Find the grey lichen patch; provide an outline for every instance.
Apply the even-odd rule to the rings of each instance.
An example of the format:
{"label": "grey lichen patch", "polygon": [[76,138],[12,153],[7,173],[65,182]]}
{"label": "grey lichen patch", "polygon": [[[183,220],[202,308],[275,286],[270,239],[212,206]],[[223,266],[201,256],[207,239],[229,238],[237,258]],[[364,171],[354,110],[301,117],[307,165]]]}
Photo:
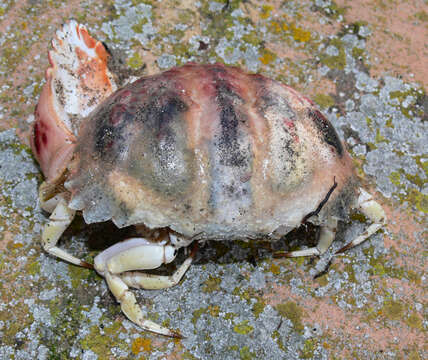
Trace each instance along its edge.
{"label": "grey lichen patch", "polygon": [[325,65],[331,69],[336,69],[343,70],[346,65],[346,55],[344,45],[341,40],[337,38],[333,38],[327,42],[327,46],[325,51],[320,55],[321,63]]}
{"label": "grey lichen patch", "polygon": [[123,0],[114,2],[115,14],[115,18],[111,21],[102,23],[101,30],[105,33],[109,40],[122,46],[129,43],[131,40],[140,42],[143,46],[149,44],[152,39],[156,36],[156,30],[152,22],[152,6],[144,3],[140,3],[133,5]]}
{"label": "grey lichen patch", "polygon": [[332,18],[341,21],[346,11],[346,9],[347,8],[338,6],[333,0],[314,0],[313,3],[314,3],[314,7],[316,10],[321,12],[327,16],[327,17]]}
{"label": "grey lichen patch", "polygon": [[0,214],[1,216],[0,225],[4,229],[15,230],[7,224],[18,216],[21,220],[21,230],[27,228],[32,228],[34,224],[33,210],[38,207],[37,202],[38,196],[37,189],[40,179],[38,170],[34,163],[27,147],[21,145],[13,130],[8,130],[0,133]]}
{"label": "grey lichen patch", "polygon": [[[407,203],[422,213],[426,213],[427,209],[426,185],[427,175],[424,167],[425,161],[416,162],[416,159],[425,159],[426,153],[423,146],[428,142],[425,116],[426,118],[425,94],[422,88],[416,84],[408,84],[397,78],[387,76],[382,79],[374,79],[369,76],[367,67],[370,63],[370,59],[365,57],[362,63],[359,57],[364,56],[365,39],[370,33],[363,24],[352,24],[336,39],[329,40],[323,49],[321,60],[327,67],[323,70],[332,79],[338,83],[337,92],[335,99],[339,101],[339,108],[331,107],[329,118],[352,148],[352,152],[363,160],[363,173],[375,177],[378,190],[385,196],[394,198]],[[387,161],[388,166],[380,167],[379,163]],[[350,79],[350,84],[346,84],[345,78]],[[343,113],[343,109],[349,110]]]}

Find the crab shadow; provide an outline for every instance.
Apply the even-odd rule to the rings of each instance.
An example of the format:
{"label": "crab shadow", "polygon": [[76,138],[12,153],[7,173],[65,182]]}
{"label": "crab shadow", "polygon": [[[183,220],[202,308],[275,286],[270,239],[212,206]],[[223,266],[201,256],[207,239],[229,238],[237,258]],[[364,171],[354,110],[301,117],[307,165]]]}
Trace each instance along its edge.
{"label": "crab shadow", "polygon": [[[193,265],[202,266],[209,263],[214,263],[219,265],[236,264],[249,264],[256,268],[260,262],[272,260],[278,251],[290,251],[306,247],[311,247],[316,246],[318,236],[319,228],[309,223],[307,223],[295,229],[280,239],[275,241],[265,239],[255,240],[219,241],[211,240],[197,243],[198,248]],[[65,239],[81,236],[87,250],[92,255],[130,237],[139,236],[134,226],[131,226],[119,229],[112,222],[98,223],[88,225],[84,223],[82,219],[77,219],[70,228],[64,235]],[[174,262],[163,266],[156,270],[150,272],[163,274],[172,272],[187,256],[192,245],[185,249],[181,249]],[[343,229],[347,224],[342,224],[339,229],[337,240],[343,240]],[[316,258],[311,258],[310,263],[316,261]]]}

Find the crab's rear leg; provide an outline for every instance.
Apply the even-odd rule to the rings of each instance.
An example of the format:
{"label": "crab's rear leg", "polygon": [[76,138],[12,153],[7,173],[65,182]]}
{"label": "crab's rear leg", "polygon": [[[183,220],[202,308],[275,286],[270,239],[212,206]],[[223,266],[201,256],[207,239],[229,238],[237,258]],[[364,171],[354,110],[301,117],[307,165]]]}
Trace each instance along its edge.
{"label": "crab's rear leg", "polygon": [[[364,232],[352,241],[337,251],[336,254],[341,253],[351,248],[360,244],[381,228],[385,223],[385,214],[381,205],[374,200],[371,194],[361,188],[359,190],[360,195],[359,195],[356,208],[369,219],[373,222]],[[273,255],[276,257],[289,257],[312,256],[322,255],[328,249],[335,238],[336,233],[337,221],[336,219],[332,217],[328,219],[327,224],[323,225],[321,229],[318,243],[316,247],[300,250],[288,252],[278,252]]]}
{"label": "crab's rear leg", "polygon": [[177,248],[166,242],[158,242],[152,241],[142,238],[132,238],[125,241],[115,244],[98,255],[95,259],[95,268],[100,275],[104,276],[111,291],[117,300],[121,305],[121,309],[129,319],[144,329],[156,333],[172,337],[180,338],[183,336],[177,332],[164,327],[144,318],[144,315],[136,300],[135,296],[130,290],[128,286],[147,289],[158,289],[167,288],[176,285],[181,279],[191,264],[194,254],[194,250],[190,255],[176,271],[173,275],[169,276],[153,275],[132,271],[133,270],[147,270],[157,268],[163,264],[173,261],[177,253]]}
{"label": "crab's rear leg", "polygon": [[370,220],[372,221],[372,224],[360,235],[352,241],[337,251],[336,254],[341,253],[351,248],[360,244],[368,238],[375,233],[385,225],[386,216],[384,211],[380,204],[375,201],[370,193],[361,188],[360,189],[360,194],[357,205],[357,209]]}
{"label": "crab's rear leg", "polygon": [[281,257],[290,257],[313,256],[318,256],[324,254],[330,246],[335,238],[337,229],[338,220],[332,217],[328,219],[326,224],[321,227],[317,246],[306,249],[293,251],[289,252],[277,252],[273,255],[278,258]]}

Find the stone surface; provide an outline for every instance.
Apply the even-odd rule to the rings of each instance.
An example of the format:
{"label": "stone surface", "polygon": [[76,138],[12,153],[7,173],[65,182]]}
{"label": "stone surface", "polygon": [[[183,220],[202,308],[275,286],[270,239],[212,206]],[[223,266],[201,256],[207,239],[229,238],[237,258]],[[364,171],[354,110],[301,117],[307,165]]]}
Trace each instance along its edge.
{"label": "stone surface", "polygon": [[[426,145],[428,141],[427,52],[426,48],[428,9],[425,1],[385,2],[316,0],[312,1],[140,1],[134,0],[76,1],[21,1],[5,0],[0,6],[0,359],[156,359],[173,358],[196,359],[234,359],[238,358],[301,359],[361,358],[376,359],[427,359],[426,263],[428,194]],[[363,184],[374,192],[388,214],[388,224],[385,229],[360,246],[339,257],[332,257],[332,250],[318,259],[272,259],[273,251],[311,245],[315,233],[310,229],[299,229],[277,243],[207,243],[179,286],[164,291],[137,291],[138,300],[150,318],[179,330],[188,337],[182,340],[169,339],[144,332],[125,319],[102,279],[93,272],[67,264],[45,254],[39,244],[40,231],[47,218],[37,203],[37,188],[43,179],[29,151],[27,137],[47,64],[46,51],[55,30],[70,17],[87,25],[91,32],[122,54],[125,62],[135,70],[146,64],[144,72],[149,74],[191,61],[233,64],[283,81],[313,98],[326,113],[346,142],[355,159]],[[85,225],[78,217],[63,238],[60,245],[88,262],[104,247],[125,236],[128,230],[115,230],[112,224]],[[333,248],[338,249],[366,226],[355,217],[353,222],[342,226]]]}

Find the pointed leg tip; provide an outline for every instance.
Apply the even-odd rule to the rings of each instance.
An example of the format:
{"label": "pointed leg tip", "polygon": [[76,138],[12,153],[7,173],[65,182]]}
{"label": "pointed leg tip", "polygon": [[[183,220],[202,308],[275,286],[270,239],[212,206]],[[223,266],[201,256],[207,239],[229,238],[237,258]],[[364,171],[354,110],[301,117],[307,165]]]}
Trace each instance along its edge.
{"label": "pointed leg tip", "polygon": [[280,251],[273,253],[273,258],[289,258],[293,257],[291,252]]}
{"label": "pointed leg tip", "polygon": [[81,261],[79,265],[88,269],[92,269],[92,270],[94,269],[94,265],[86,262],[85,261]]}
{"label": "pointed leg tip", "polygon": [[348,244],[344,246],[335,252],[335,255],[339,254],[343,254],[346,251],[352,247],[352,245],[350,244]]}
{"label": "pointed leg tip", "polygon": [[185,339],[186,337],[179,332],[178,331],[170,330],[168,331],[170,332],[168,336],[173,337],[171,338],[181,339]]}

